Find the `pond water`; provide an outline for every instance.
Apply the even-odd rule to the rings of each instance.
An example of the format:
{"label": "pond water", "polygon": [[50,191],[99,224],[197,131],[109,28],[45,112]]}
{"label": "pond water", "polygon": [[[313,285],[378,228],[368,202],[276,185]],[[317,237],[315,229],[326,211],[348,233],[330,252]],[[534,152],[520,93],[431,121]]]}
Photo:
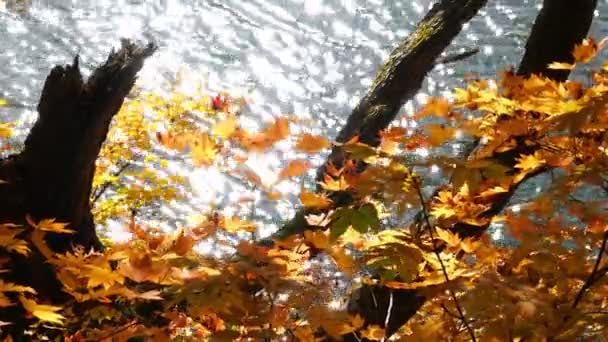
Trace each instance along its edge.
{"label": "pond water", "polygon": [[[334,135],[371,82],[375,72],[392,48],[411,31],[434,1],[428,0],[258,0],[53,0],[0,1],[0,93],[9,103],[7,110],[0,111],[2,121],[22,120],[26,127],[35,119],[34,109],[45,77],[54,65],[67,63],[79,52],[84,70],[89,70],[102,61],[113,46],[118,46],[121,37],[156,41],[161,49],[146,63],[139,82],[149,88],[161,88],[162,82],[172,78],[177,70],[185,66],[188,74],[205,79],[211,89],[226,89],[246,96],[251,102],[245,114],[251,125],[288,113],[313,120],[305,129],[317,134]],[[490,77],[507,66],[518,63],[531,25],[542,2],[538,0],[493,0],[465,28],[447,51],[452,52],[478,47],[481,52],[461,62],[436,68],[428,77],[417,99],[405,105],[404,112],[411,112],[426,95],[438,94],[461,82],[464,75],[473,74]],[[243,190],[211,171],[192,171],[191,179],[197,190],[197,202],[206,202]],[[608,0],[601,0],[591,35],[601,38],[608,35]],[[281,205],[280,216],[287,217],[297,200],[293,196]],[[280,156],[260,157],[259,165],[268,164],[271,169],[280,164]],[[22,11],[14,10],[21,5],[28,7]]]}

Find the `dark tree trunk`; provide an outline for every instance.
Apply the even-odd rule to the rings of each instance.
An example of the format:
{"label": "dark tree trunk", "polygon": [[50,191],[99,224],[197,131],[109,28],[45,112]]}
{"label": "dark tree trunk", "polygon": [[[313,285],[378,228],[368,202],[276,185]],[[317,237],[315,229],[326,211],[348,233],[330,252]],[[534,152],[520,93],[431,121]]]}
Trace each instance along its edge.
{"label": "dark tree trunk", "polygon": [[[110,54],[106,62],[96,69],[86,82],[82,79],[77,56],[72,65],[56,66],[47,77],[38,106],[38,119],[27,137],[24,150],[19,154],[0,161],[0,178],[8,183],[0,184],[0,223],[12,223],[27,226],[24,216],[29,215],[35,220],[54,218],[60,222],[67,222],[75,234],[48,234],[47,243],[54,252],[64,252],[76,246],[89,250],[103,248],[96,233],[89,201],[96,160],[114,115],[118,112],[125,98],[131,89],[146,58],[152,55],[156,48],[153,44],[142,47],[123,40],[121,49]],[[67,299],[51,267],[45,261],[43,256],[32,246],[33,252],[28,258],[11,255],[11,273],[7,278],[12,281],[33,287],[38,292],[38,298],[58,304]],[[13,327],[17,330],[24,328],[18,323]],[[12,314],[19,314],[19,309],[14,309]],[[17,317],[9,317],[12,322]]]}

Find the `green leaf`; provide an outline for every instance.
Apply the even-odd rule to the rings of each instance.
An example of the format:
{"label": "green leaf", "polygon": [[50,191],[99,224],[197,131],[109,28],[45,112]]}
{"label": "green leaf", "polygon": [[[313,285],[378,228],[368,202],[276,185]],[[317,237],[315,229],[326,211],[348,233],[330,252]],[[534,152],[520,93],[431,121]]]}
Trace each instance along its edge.
{"label": "green leaf", "polygon": [[345,233],[348,228],[351,224],[351,218],[353,214],[353,210],[349,208],[342,208],[333,213],[332,218],[332,222],[330,226],[330,240],[334,241],[343,234]]}
{"label": "green leaf", "polygon": [[378,216],[377,210],[373,205],[369,204],[365,204],[352,214],[351,224],[355,230],[361,233],[366,233],[371,228],[376,231],[380,229],[380,222]]}

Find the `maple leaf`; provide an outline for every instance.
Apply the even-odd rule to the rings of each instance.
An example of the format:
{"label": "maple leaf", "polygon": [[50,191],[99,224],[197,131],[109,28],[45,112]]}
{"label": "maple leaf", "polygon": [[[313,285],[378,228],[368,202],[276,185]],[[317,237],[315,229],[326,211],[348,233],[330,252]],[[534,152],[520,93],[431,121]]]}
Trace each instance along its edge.
{"label": "maple leaf", "polygon": [[576,45],[572,54],[576,62],[586,63],[592,60],[596,55],[598,51],[602,48],[605,43],[605,39],[596,44],[595,39],[591,38],[584,39],[582,43]]}
{"label": "maple leaf", "polygon": [[71,234],[76,233],[72,230],[64,228],[70,223],[64,223],[56,222],[54,218],[50,219],[44,219],[36,223],[28,213],[25,218],[29,225],[39,230],[47,232],[62,233]]}
{"label": "maple leaf", "polygon": [[63,325],[63,321],[64,321],[66,317],[56,312],[62,310],[62,307],[43,304],[38,304],[36,301],[28,299],[23,296],[19,296],[19,299],[25,310],[27,311],[35,317],[42,321],[59,325]]}
{"label": "maple leaf", "polygon": [[296,144],[295,149],[301,152],[312,154],[317,153],[329,147],[330,145],[329,141],[325,138],[321,136],[318,136],[307,133],[305,133],[299,136]]}
{"label": "maple leaf", "polygon": [[518,163],[515,166],[515,168],[522,169],[522,171],[527,173],[536,169],[544,165],[545,162],[538,151],[531,155],[521,155],[517,160]]}
{"label": "maple leaf", "polygon": [[260,152],[268,149],[277,142],[286,138],[289,134],[289,120],[285,118],[279,118],[267,128],[258,134],[253,136],[246,133],[241,133],[238,140],[244,148],[250,151],[256,151]]}
{"label": "maple leaf", "polygon": [[301,191],[299,197],[304,207],[309,208],[324,209],[332,205],[332,201],[324,195],[310,192],[306,191]]}
{"label": "maple leaf", "polygon": [[350,187],[349,183],[348,183],[343,175],[336,179],[332,177],[325,173],[324,177],[324,181],[322,182],[318,182],[319,186],[320,184],[323,189],[330,191],[343,191],[349,189]]}
{"label": "maple leaf", "polygon": [[428,134],[428,139],[432,146],[436,146],[440,145],[449,140],[453,138],[457,130],[456,128],[452,127],[447,127],[443,125],[435,124],[430,124],[424,127]]}
{"label": "maple leaf", "polygon": [[432,97],[421,110],[415,116],[416,119],[424,118],[425,117],[434,115],[440,117],[446,117],[450,112],[451,106],[447,99],[438,97]]}
{"label": "maple leaf", "polygon": [[88,278],[87,287],[92,289],[100,285],[107,289],[117,283],[122,285],[124,282],[124,276],[119,273],[114,271],[107,264],[107,267],[102,267],[95,265],[85,265],[85,270],[83,273],[84,277]]}
{"label": "maple leaf", "polygon": [[430,214],[434,217],[438,219],[445,218],[450,218],[454,216],[456,216],[457,213],[456,213],[455,209],[447,205],[437,204],[432,207]]}
{"label": "maple leaf", "polygon": [[461,241],[462,241],[458,235],[458,234],[450,232],[449,230],[441,229],[436,229],[437,234],[438,238],[444,241],[451,247],[456,247],[460,245]]}
{"label": "maple leaf", "polygon": [[278,178],[282,180],[291,177],[295,177],[300,176],[306,173],[310,169],[311,165],[310,161],[304,160],[291,160],[285,168],[280,171]]}
{"label": "maple leaf", "polygon": [[29,255],[30,251],[27,241],[20,239],[16,238],[16,236],[23,232],[23,229],[12,229],[4,225],[0,225],[0,247],[4,248],[10,252],[15,252],[22,255]]}

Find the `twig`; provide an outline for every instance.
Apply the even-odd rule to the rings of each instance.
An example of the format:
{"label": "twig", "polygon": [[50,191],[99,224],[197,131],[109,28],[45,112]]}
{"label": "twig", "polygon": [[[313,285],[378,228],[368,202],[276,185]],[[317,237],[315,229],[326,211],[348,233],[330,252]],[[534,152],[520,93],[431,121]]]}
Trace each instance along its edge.
{"label": "twig", "polygon": [[601,278],[604,273],[598,273],[600,264],[604,254],[608,240],[608,231],[604,233],[604,234],[601,246],[593,269],[591,273],[582,287],[577,294],[573,303],[572,306],[573,309],[576,308],[579,303],[582,299],[586,291],[593,286],[594,283]]}
{"label": "twig", "polygon": [[[388,305],[387,312],[384,324],[385,327],[388,327],[389,325],[390,320],[393,306],[393,291],[390,291],[389,301]],[[385,342],[386,338],[386,332],[381,341],[381,342]]]}
{"label": "twig", "polygon": [[[94,190],[94,195],[91,201],[91,204],[96,203],[99,198],[105,193],[112,183],[113,182],[107,181]],[[120,166],[118,170],[112,173],[112,177],[116,177],[118,176],[128,168],[131,164],[132,163],[126,162],[124,164]]]}
{"label": "twig", "polygon": [[[434,245],[434,237],[433,228],[431,224],[428,211],[422,191],[420,181],[416,178],[414,178],[414,186],[415,186],[421,203],[423,216],[428,229],[431,240]],[[471,337],[473,342],[477,341],[473,330],[469,324],[466,318],[458,300],[453,290],[448,288],[450,294],[458,312],[459,318],[463,323],[466,329]],[[440,264],[446,283],[450,283],[450,279],[447,270],[439,252],[436,248],[433,247],[433,251],[435,254]]]}
{"label": "twig", "polygon": [[480,51],[479,48],[472,48],[461,53],[457,53],[438,58],[436,62],[435,61],[435,65],[442,64],[447,64],[459,61],[467,58],[476,54]]}

